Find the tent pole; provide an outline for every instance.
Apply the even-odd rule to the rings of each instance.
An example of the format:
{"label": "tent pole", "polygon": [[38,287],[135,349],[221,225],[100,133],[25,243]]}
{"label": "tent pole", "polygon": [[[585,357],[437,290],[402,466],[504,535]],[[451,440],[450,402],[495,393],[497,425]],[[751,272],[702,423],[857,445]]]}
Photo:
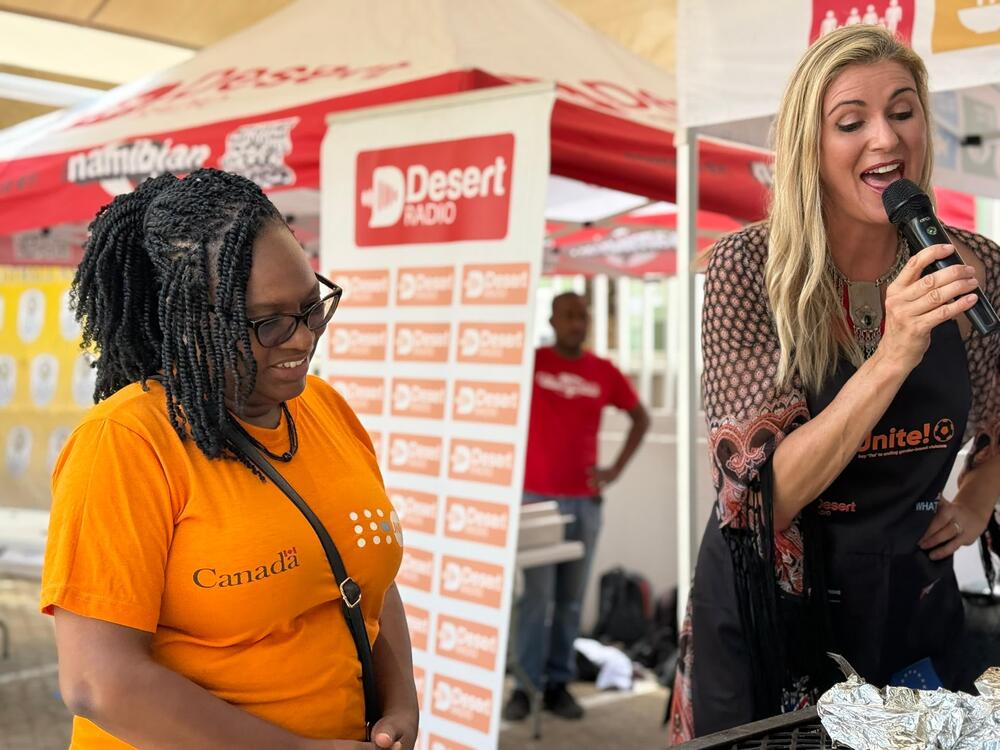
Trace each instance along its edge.
{"label": "tent pole", "polygon": [[695,537],[696,499],[697,495],[694,453],[696,442],[695,420],[698,412],[699,396],[696,380],[695,345],[695,299],[694,266],[696,246],[698,195],[698,148],[697,131],[693,128],[678,128],[673,137],[677,156],[676,193],[678,210],[677,283],[679,322],[679,360],[677,364],[676,439],[677,564],[678,568],[678,619],[683,619],[686,610],[696,551]]}
{"label": "tent pole", "polygon": [[591,313],[593,321],[593,349],[596,356],[607,357],[609,347],[608,336],[609,306],[609,280],[606,274],[597,274],[592,279],[593,297],[591,307]]}

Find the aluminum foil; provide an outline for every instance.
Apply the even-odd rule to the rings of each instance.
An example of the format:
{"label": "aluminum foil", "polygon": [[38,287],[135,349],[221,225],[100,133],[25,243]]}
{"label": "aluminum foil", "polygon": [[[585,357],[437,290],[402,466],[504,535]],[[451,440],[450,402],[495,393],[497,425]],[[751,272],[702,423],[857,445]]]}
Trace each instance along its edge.
{"label": "aluminum foil", "polygon": [[825,729],[833,740],[855,750],[1000,750],[1000,668],[993,667],[975,682],[979,695],[975,696],[943,690],[928,691],[897,687],[888,687],[882,690],[866,683],[856,673],[831,688],[818,701],[817,710]]}

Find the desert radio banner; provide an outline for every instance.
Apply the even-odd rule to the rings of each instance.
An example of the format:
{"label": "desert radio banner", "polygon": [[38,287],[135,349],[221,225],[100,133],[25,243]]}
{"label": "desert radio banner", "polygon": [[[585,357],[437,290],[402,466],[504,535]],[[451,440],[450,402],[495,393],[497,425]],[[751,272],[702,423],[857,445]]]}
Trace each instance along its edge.
{"label": "desert radio banner", "polygon": [[502,88],[333,117],[322,150],[322,268],[346,293],[325,341],[323,373],[353,407],[373,438],[389,496],[402,521],[405,553],[398,579],[414,645],[415,674],[422,708],[420,750],[497,747],[533,363],[533,303],[540,270],[549,157],[549,124],[554,95],[548,86]]}

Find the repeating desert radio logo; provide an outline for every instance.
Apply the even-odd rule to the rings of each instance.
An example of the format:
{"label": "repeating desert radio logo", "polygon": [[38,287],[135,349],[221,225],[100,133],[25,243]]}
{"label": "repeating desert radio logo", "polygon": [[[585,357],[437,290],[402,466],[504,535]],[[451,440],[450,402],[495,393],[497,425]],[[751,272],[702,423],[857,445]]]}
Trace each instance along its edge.
{"label": "repeating desert radio logo", "polygon": [[327,276],[343,288],[343,302],[353,307],[383,307],[388,305],[390,276],[388,270],[382,269],[373,270],[353,270],[341,272],[331,271]]}
{"label": "repeating desert radio logo", "polygon": [[435,494],[405,489],[388,488],[387,493],[391,503],[400,517],[402,525],[407,532],[414,531],[430,534],[435,534],[438,514],[438,498]]}
{"label": "repeating desert radio logo", "polygon": [[447,739],[432,733],[429,737],[428,750],[475,750],[466,745]]}
{"label": "repeating desert radio logo", "polygon": [[514,264],[474,264],[465,266],[463,271],[462,292],[462,304],[526,304],[530,285],[530,265],[526,263]]}
{"label": "repeating desert radio logo", "polygon": [[456,381],[454,387],[452,418],[458,421],[482,422],[495,424],[516,425],[520,400],[520,386],[515,383],[507,383],[464,381]]}
{"label": "repeating desert radio logo", "polygon": [[402,268],[398,271],[396,301],[399,306],[438,305],[451,305],[455,282],[455,267],[446,267]]}
{"label": "repeating desert radio logo", "polygon": [[330,357],[336,359],[371,360],[384,360],[386,355],[388,336],[387,324],[342,323],[330,326],[329,347]]}
{"label": "repeating desert radio logo", "polygon": [[418,701],[418,707],[422,712],[424,704],[424,698],[426,687],[426,672],[422,667],[414,666],[414,680]]}
{"label": "repeating desert radio logo", "polygon": [[906,428],[894,427],[884,433],[870,433],[859,447],[857,456],[861,459],[894,456],[931,450],[945,449],[955,436],[956,429],[952,419],[942,418],[933,424],[926,422],[918,428],[907,430]]}
{"label": "repeating desert radio logo", "polygon": [[440,437],[423,435],[407,434],[391,434],[389,440],[389,468],[394,471],[413,473],[434,476],[439,476],[443,450],[443,443]]}
{"label": "repeating desert radio logo", "polygon": [[381,378],[377,378],[342,375],[334,375],[329,377],[329,382],[344,398],[356,413],[370,415],[381,415],[384,409],[385,395],[385,381]]}
{"label": "repeating desert radio logo", "polygon": [[408,625],[411,641],[414,648],[424,651],[428,650],[428,638],[430,630],[430,612],[422,608],[409,604],[404,603],[404,610]]}
{"label": "repeating desert radio logo", "polygon": [[448,358],[450,344],[451,328],[449,323],[398,323],[396,327],[394,354],[394,360],[401,361],[446,362]]}
{"label": "repeating desert radio logo", "polygon": [[433,691],[432,712],[439,717],[453,721],[484,733],[488,733],[493,709],[493,693],[489,689],[442,675],[436,674],[433,681]]}
{"label": "repeating desert radio logo", "polygon": [[525,326],[521,323],[460,323],[458,332],[459,344],[457,358],[459,362],[490,364],[519,364],[522,359],[525,342]]}
{"label": "repeating desert radio logo", "polygon": [[489,670],[495,669],[499,642],[498,630],[493,627],[453,617],[442,613],[438,619],[435,646],[437,654]]}
{"label": "repeating desert radio logo", "polygon": [[449,476],[453,479],[480,482],[508,486],[512,479],[514,464],[515,448],[512,444],[470,440],[455,438],[451,446]]}
{"label": "repeating desert radio logo", "polygon": [[445,596],[499,609],[503,590],[503,567],[475,560],[444,556],[441,562],[441,594]]}
{"label": "repeating desert radio logo", "polygon": [[399,570],[396,579],[399,584],[430,593],[432,588],[434,567],[433,553],[418,549],[411,546],[405,546]]}
{"label": "repeating desert radio logo", "polygon": [[506,547],[509,522],[509,508],[503,504],[450,497],[446,500],[445,523],[445,535],[450,538],[487,544],[502,547]]}
{"label": "repeating desert radio logo", "polygon": [[495,240],[505,238],[508,229],[514,138],[512,134],[495,135],[360,152],[356,161],[355,241],[359,247],[369,246],[447,242],[466,240]]}
{"label": "repeating desert radio logo", "polygon": [[433,380],[397,378],[393,381],[392,390],[392,414],[396,416],[415,417],[433,419],[443,419],[444,415],[447,390],[446,380]]}

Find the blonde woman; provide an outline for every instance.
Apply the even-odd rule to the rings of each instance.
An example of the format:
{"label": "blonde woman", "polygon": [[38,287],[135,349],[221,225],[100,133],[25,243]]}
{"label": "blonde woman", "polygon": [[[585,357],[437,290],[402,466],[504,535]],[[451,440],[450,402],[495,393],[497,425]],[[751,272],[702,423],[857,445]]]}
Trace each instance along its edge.
{"label": "blonde woman", "polygon": [[[954,246],[938,245],[912,254],[884,213],[880,194],[894,180],[905,176],[930,190],[932,158],[926,69],[919,57],[878,26],[856,26],[829,33],[808,50],[791,77],[775,123],[775,183],[769,219],[720,241],[712,255],[707,277],[703,332],[705,401],[717,502],[701,546],[672,705],[671,737],[676,742],[807,705],[834,680],[825,651],[841,652],[869,681],[880,685],[919,677],[953,688],[966,684],[973,665],[959,654],[964,613],[951,562],[954,551],[997,529],[994,514],[1000,486],[1000,336],[983,337],[971,329],[965,314],[981,293],[998,302],[1000,247],[977,234],[949,228]],[[941,496],[960,448],[969,438],[974,443],[956,496]],[[930,263],[957,250],[967,264],[923,276]]]}

